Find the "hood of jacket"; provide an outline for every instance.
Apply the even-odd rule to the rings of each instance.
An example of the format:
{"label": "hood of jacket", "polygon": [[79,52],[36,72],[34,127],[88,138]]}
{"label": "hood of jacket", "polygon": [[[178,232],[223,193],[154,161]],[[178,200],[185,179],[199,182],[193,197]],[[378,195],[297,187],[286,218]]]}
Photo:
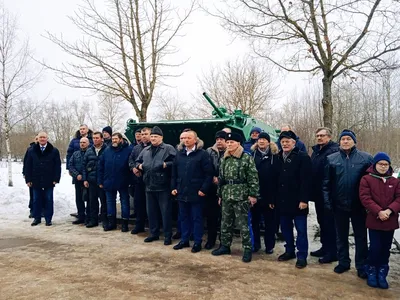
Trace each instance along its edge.
{"label": "hood of jacket", "polygon": [[[197,138],[196,146],[196,150],[194,151],[196,151],[203,148],[204,146],[204,142],[199,138]],[[180,151],[184,150],[185,148],[185,147],[184,143],[181,143],[177,145],[177,150]]]}
{"label": "hood of jacket", "polygon": [[[80,131],[78,130],[77,130],[74,136],[74,138],[80,139],[81,137]],[[88,131],[87,138],[92,138],[93,132],[90,128]]]}
{"label": "hood of jacket", "polygon": [[237,158],[241,158],[242,155],[244,151],[244,148],[243,147],[239,145],[239,146],[235,151],[235,152],[231,154],[227,151],[225,151],[224,156],[224,158],[230,157],[231,156]]}
{"label": "hood of jacket", "polygon": [[[274,142],[270,142],[269,149],[271,153],[271,154],[275,155],[279,153],[279,150],[277,144]],[[252,144],[251,151],[255,152],[258,148],[258,144],[256,142],[253,146]]]}

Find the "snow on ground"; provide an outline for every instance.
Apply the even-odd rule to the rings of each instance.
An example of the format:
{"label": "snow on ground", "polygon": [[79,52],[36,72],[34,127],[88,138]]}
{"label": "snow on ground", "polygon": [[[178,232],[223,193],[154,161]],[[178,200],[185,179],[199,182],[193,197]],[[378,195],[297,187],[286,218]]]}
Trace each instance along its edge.
{"label": "snow on ground", "polygon": [[[14,162],[12,166],[13,180],[13,187],[8,187],[8,180],[7,163],[1,160],[0,165],[0,219],[12,222],[23,220],[28,218],[29,212],[28,203],[29,205],[29,190],[22,175],[22,163],[18,162]],[[62,222],[69,218],[69,214],[76,211],[74,192],[74,188],[72,184],[72,180],[65,168],[65,164],[63,163],[60,184],[57,184],[54,190],[54,215],[53,219],[54,223]]]}

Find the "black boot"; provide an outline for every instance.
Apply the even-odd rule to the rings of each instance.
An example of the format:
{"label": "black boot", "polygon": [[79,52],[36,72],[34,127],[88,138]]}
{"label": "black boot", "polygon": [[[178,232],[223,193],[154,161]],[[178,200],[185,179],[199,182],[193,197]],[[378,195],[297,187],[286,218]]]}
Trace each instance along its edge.
{"label": "black boot", "polygon": [[108,216],[108,222],[106,226],[104,227],[104,231],[108,231],[115,230],[116,228],[116,217],[114,216]]}
{"label": "black boot", "polygon": [[252,250],[248,249],[247,249],[245,250],[244,251],[244,255],[243,253],[242,261],[247,263],[250,262],[251,262],[252,258]]}
{"label": "black boot", "polygon": [[122,225],[121,232],[128,232],[129,230],[128,224],[129,220],[125,219],[122,220]]}
{"label": "black boot", "polygon": [[108,219],[106,215],[102,215],[101,218],[101,222],[104,230],[108,225]]}
{"label": "black boot", "polygon": [[230,247],[229,247],[222,245],[217,249],[212,251],[212,255],[217,256],[223,255],[227,255],[231,254],[231,250]]}
{"label": "black boot", "polygon": [[41,219],[34,219],[34,220],[31,224],[31,226],[36,226],[41,223]]}

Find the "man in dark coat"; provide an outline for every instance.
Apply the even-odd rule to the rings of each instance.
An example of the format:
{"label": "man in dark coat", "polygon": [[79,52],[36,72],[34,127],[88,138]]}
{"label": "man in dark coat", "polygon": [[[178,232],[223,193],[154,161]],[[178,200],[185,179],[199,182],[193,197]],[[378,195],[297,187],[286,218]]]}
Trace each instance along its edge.
{"label": "man in dark coat", "polygon": [[151,145],[143,149],[136,161],[136,168],[143,173],[143,180],[146,187],[146,201],[148,218],[149,220],[150,234],[143,242],[152,242],[159,239],[159,211],[161,212],[164,235],[164,245],[170,245],[172,233],[172,204],[170,196],[170,190],[171,172],[173,161],[177,152],[174,147],[168,144],[163,143],[163,132],[158,126],[152,127],[150,138]]}
{"label": "man in dark coat", "polygon": [[120,196],[121,207],[122,225],[121,232],[128,232],[129,230],[128,226],[130,213],[130,205],[128,188],[130,180],[129,161],[129,157],[132,149],[126,140],[125,141],[120,133],[114,133],[112,136],[112,144],[106,148],[100,158],[98,166],[98,184],[100,188],[103,188],[106,194],[107,208],[107,214],[108,224],[104,227],[104,231],[116,230],[116,197],[118,192]]}
{"label": "man in dark coat", "polygon": [[279,209],[281,229],[286,243],[285,247],[286,249],[285,253],[279,256],[278,261],[285,261],[296,258],[293,228],[293,222],[297,232],[297,236],[296,245],[298,249],[296,267],[303,268],[307,266],[308,247],[307,226],[308,202],[311,196],[310,190],[311,188],[311,182],[312,170],[310,157],[304,152],[295,147],[296,143],[296,135],[291,131],[282,131],[279,138],[282,149],[279,153],[279,160],[280,166],[278,170],[278,180],[277,209]]}
{"label": "man in dark coat", "polygon": [[260,133],[262,132],[261,128],[257,127],[253,127],[250,133],[250,138],[246,141],[243,143],[243,147],[245,152],[250,154],[251,152],[251,148],[256,142]]}
{"label": "man in dark coat", "polygon": [[67,151],[66,160],[66,166],[67,170],[69,166],[69,161],[72,156],[74,152],[80,150],[80,139],[83,137],[89,138],[88,139],[91,146],[93,144],[92,139],[92,130],[90,130],[86,124],[82,124],[79,129],[75,134],[74,138],[70,141]]}
{"label": "man in dark coat", "polygon": [[[296,134],[296,143],[295,145],[299,150],[307,153],[308,152],[306,147],[304,143],[300,140],[300,139]],[[286,124],[281,127],[281,132],[286,131],[290,131],[294,132],[291,126],[292,125]],[[282,150],[280,142],[278,140],[278,146],[279,150]]]}
{"label": "man in dark coat", "polygon": [[34,220],[31,225],[35,226],[41,223],[41,218],[43,203],[46,202],[44,214],[46,226],[51,226],[54,208],[53,195],[53,191],[55,184],[59,183],[61,175],[61,163],[59,150],[48,142],[48,135],[44,132],[40,132],[38,135],[38,143],[31,148],[27,156],[25,168],[25,180],[28,186],[33,188],[33,208]]}
{"label": "man in dark coat", "polygon": [[204,143],[197,137],[196,131],[187,131],[184,140],[185,148],[178,152],[175,158],[172,170],[172,195],[176,196],[179,203],[179,210],[182,221],[182,234],[181,241],[174,247],[175,251],[189,246],[189,240],[192,224],[193,228],[194,244],[192,248],[193,253],[199,252],[202,248],[203,224],[203,207],[206,195],[209,191],[211,186],[213,171],[210,158],[206,151],[202,148]]}
{"label": "man in dark coat", "polygon": [[106,146],[110,146],[112,142],[112,127],[110,126],[105,126],[102,131],[104,143]]}
{"label": "man in dark coat", "polygon": [[315,207],[318,223],[320,227],[320,240],[322,247],[318,250],[310,252],[311,256],[319,257],[319,263],[330,263],[337,260],[336,236],[336,232],[334,224],[334,218],[332,212],[324,209],[324,202],[322,188],[326,157],[335,152],[339,151],[339,145],[331,140],[332,136],[331,129],[324,127],[317,129],[315,133],[316,135],[317,144],[312,147],[313,151],[311,158],[312,162],[313,180],[311,201],[315,201]]}
{"label": "man in dark coat", "polygon": [[[37,144],[38,140],[37,136],[36,135],[34,142],[30,143],[29,147],[27,149],[23,159],[23,168],[22,173],[24,178],[25,178],[25,174],[26,162],[28,155],[29,150],[36,144]],[[28,207],[30,210],[29,218],[33,218],[33,191],[32,187],[29,187],[29,203]],[[45,204],[44,202],[43,204]]]}
{"label": "man in dark coat", "polygon": [[325,207],[328,210],[333,211],[335,222],[337,238],[337,246],[339,263],[334,269],[335,272],[340,274],[350,269],[351,260],[349,256],[349,221],[351,220],[353,229],[356,249],[355,258],[355,262],[358,276],[363,279],[367,278],[365,267],[368,252],[367,239],[367,232],[365,223],[366,217],[366,213],[359,199],[359,184],[362,177],[370,165],[372,164],[373,158],[370,154],[361,151],[356,148],[356,136],[354,132],[344,129],[340,135],[340,151],[328,156],[324,172],[323,192]]}
{"label": "man in dark coat", "polygon": [[134,209],[136,216],[136,221],[135,226],[131,232],[131,234],[137,234],[145,231],[145,221],[147,216],[146,209],[146,194],[145,185],[143,179],[142,172],[136,168],[136,160],[139,156],[139,155],[145,147],[149,146],[150,142],[150,137],[151,129],[146,127],[141,130],[141,138],[137,145],[134,146],[129,159],[129,168],[134,174],[133,178],[134,190]]}
{"label": "man in dark coat", "polygon": [[[78,219],[72,222],[72,224],[77,224],[88,223],[90,215],[89,208],[87,188],[84,186],[83,171],[83,159],[86,152],[89,146],[89,140],[83,136],[80,141],[80,150],[74,152],[71,158],[70,157],[68,168],[70,173],[73,178],[73,183],[75,186],[75,200],[78,213]],[[85,206],[85,201],[86,203],[86,209]]]}
{"label": "man in dark coat", "polygon": [[84,185],[88,190],[88,202],[90,215],[89,218],[89,222],[85,227],[90,228],[98,226],[99,220],[99,198],[101,205],[101,220],[104,228],[107,223],[107,209],[106,196],[104,190],[99,187],[97,183],[98,181],[97,166],[100,158],[107,146],[105,144],[103,140],[103,136],[101,132],[94,132],[93,135],[93,145],[86,152],[83,158],[82,178]]}
{"label": "man in dark coat", "polygon": [[205,249],[212,249],[215,245],[217,237],[217,230],[220,224],[221,212],[221,208],[218,204],[218,199],[217,192],[220,162],[223,157],[226,150],[226,143],[227,133],[221,130],[216,133],[215,138],[215,144],[211,147],[206,150],[210,156],[211,162],[213,169],[213,181],[205,203],[205,211],[207,219],[207,241],[205,245]]}
{"label": "man in dark coat", "polygon": [[256,204],[251,207],[252,225],[254,239],[253,252],[257,252],[261,249],[260,230],[260,226],[261,216],[263,216],[265,223],[264,237],[265,251],[266,254],[272,254],[275,246],[275,238],[276,224],[278,221],[274,210],[268,205],[275,203],[277,187],[277,174],[279,163],[277,155],[279,151],[277,145],[271,141],[269,134],[265,132],[261,132],[256,143],[251,148],[253,156],[258,173],[260,193]]}

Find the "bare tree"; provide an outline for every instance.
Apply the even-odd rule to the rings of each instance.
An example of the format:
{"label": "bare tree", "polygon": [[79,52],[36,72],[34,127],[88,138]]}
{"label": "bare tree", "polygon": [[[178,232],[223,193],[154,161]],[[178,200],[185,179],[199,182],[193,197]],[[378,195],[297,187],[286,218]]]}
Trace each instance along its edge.
{"label": "bare tree", "polygon": [[180,100],[178,95],[174,96],[168,93],[165,93],[155,98],[155,113],[154,115],[156,120],[183,120],[192,119],[193,115],[192,111],[187,103],[187,102]]}
{"label": "bare tree", "polygon": [[125,105],[125,100],[120,98],[116,98],[109,94],[103,94],[98,100],[98,110],[99,120],[103,122],[105,125],[109,125],[113,128],[122,126],[127,117],[127,111]]}
{"label": "bare tree", "polygon": [[80,31],[84,36],[81,40],[71,43],[49,32],[47,38],[57,45],[74,59],[70,62],[58,67],[45,65],[56,72],[61,83],[74,88],[83,88],[107,94],[114,98],[126,99],[133,107],[139,121],[146,121],[148,108],[151,102],[156,87],[164,76],[178,76],[178,74],[171,74],[171,68],[181,65],[181,63],[174,64],[166,61],[166,57],[177,51],[172,42],[179,34],[195,7],[195,0],[189,2],[187,10],[183,11],[172,6],[168,0],[103,0],[107,5],[106,11],[102,12],[95,4],[95,0],[83,0],[84,3],[70,20]]}
{"label": "bare tree", "polygon": [[218,7],[212,14],[220,18],[227,29],[250,40],[256,53],[272,62],[284,70],[291,72],[305,72],[321,76],[323,89],[322,100],[324,126],[332,127],[333,110],[332,95],[332,82],[341,75],[349,75],[353,72],[377,72],[399,66],[398,62],[389,59],[400,47],[400,2],[395,0],[340,0],[336,1],[320,0],[289,1],[285,0],[220,0],[223,6]]}
{"label": "bare tree", "polygon": [[[276,95],[277,88],[274,82],[271,70],[267,68],[259,61],[247,57],[233,61],[228,61],[222,66],[213,67],[199,79],[199,85],[202,91],[207,91],[210,95],[218,107],[225,107],[230,112],[239,109],[244,113],[253,116],[262,118],[267,110],[271,109],[272,101]],[[201,116],[210,115],[211,109],[210,105],[203,99],[198,99],[198,109]]]}
{"label": "bare tree", "polygon": [[21,115],[16,114],[17,108],[23,105],[28,91],[34,87],[38,80],[42,70],[34,72],[32,64],[34,63],[32,58],[28,40],[20,42],[18,38],[17,19],[9,13],[4,7],[0,6],[0,78],[1,82],[0,93],[0,108],[3,119],[2,124],[2,129],[6,145],[8,164],[8,186],[13,186],[12,176],[12,172],[10,135],[14,126],[29,116],[33,114],[35,110],[27,111]]}

